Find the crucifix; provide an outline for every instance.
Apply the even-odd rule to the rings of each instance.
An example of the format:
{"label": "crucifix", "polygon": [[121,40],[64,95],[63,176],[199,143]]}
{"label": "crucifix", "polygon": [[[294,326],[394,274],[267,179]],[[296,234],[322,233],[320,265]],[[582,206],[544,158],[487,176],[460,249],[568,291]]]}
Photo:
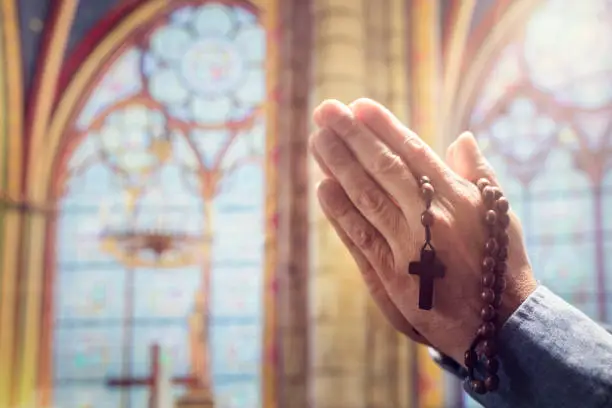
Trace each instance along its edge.
{"label": "crucifix", "polygon": [[[143,386],[149,388],[149,397],[148,408],[169,408],[160,405],[159,397],[160,393],[161,384],[160,351],[160,346],[156,344],[150,348],[150,375],[143,377],[130,377],[114,378],[108,379],[106,383],[108,387],[119,388],[127,388]],[[173,377],[169,382],[174,385],[181,385],[191,387],[195,387],[199,385],[199,380],[195,377],[190,376],[186,377]]]}
{"label": "crucifix", "polygon": [[445,273],[445,266],[436,258],[434,249],[424,248],[421,250],[420,261],[412,262],[409,265],[409,274],[416,275],[420,277],[419,288],[419,299],[418,304],[420,309],[425,310],[431,310],[433,303],[434,281],[435,278],[442,278]]}

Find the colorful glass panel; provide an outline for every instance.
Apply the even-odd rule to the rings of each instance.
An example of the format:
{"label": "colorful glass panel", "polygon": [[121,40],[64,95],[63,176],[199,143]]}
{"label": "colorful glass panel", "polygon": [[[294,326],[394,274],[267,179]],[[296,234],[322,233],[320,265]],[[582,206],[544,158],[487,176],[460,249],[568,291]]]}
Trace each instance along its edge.
{"label": "colorful glass panel", "polygon": [[[525,226],[526,240],[537,278],[570,300],[575,300],[594,318],[606,320],[612,308],[612,300],[598,305],[598,291],[606,290],[599,285],[612,273],[605,268],[605,252],[601,250],[610,234],[605,227],[612,207],[604,205],[612,193],[604,188],[610,169],[611,152],[608,147],[612,138],[612,58],[609,53],[612,49],[612,12],[605,1],[582,2],[578,1],[548,0],[533,13],[515,39],[502,51],[479,96],[470,123],[492,161],[500,170],[500,176]],[[573,267],[572,259],[580,261]]]}
{"label": "colorful glass panel", "polygon": [[612,10],[608,1],[546,0],[525,20],[525,24],[500,52],[480,91],[468,122],[499,175],[502,183],[524,225],[525,238],[535,275],[541,282],[597,320],[612,321],[612,255],[612,169]]}
{"label": "colorful glass panel", "polygon": [[[209,2],[172,9],[145,34],[146,46],[125,47],[93,87],[73,125],[74,132],[83,136],[66,163],[67,172],[57,229],[54,304],[53,376],[55,405],[67,408],[145,407],[149,393],[145,387],[111,388],[106,385],[108,378],[135,378],[150,375],[150,346],[159,344],[171,376],[190,376],[196,362],[191,354],[194,339],[198,339],[192,320],[204,324],[208,315],[209,368],[217,407],[261,407],[261,374],[263,335],[265,171],[266,127],[264,120],[266,34],[255,15],[245,8]],[[185,393],[184,386],[174,386],[168,391],[176,397]],[[203,303],[208,310],[194,312]]]}

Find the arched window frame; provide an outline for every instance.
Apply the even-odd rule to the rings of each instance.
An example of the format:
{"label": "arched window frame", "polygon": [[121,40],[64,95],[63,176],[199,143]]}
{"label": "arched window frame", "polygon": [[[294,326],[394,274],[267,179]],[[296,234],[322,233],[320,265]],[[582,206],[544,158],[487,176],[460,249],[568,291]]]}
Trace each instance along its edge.
{"label": "arched window frame", "polygon": [[[525,22],[538,8],[544,4],[544,0],[522,0],[511,3],[502,13],[494,13],[473,30],[466,47],[466,56],[463,60],[463,77],[458,91],[454,96],[454,106],[455,110],[449,120],[449,132],[445,136],[445,145],[451,144],[453,136],[466,129],[475,130],[478,138],[478,129],[470,129],[472,112],[488,83],[486,79],[499,60],[501,53],[505,51],[507,45],[520,41],[520,34]],[[605,236],[600,227],[595,226],[593,233],[600,234],[594,240],[597,244],[596,253],[597,285],[596,300],[598,309],[595,317],[605,321],[610,318],[606,310],[611,308],[605,304],[611,302],[606,297],[604,282],[606,265],[610,264],[609,259],[602,261],[601,256],[609,244],[609,237]],[[544,107],[547,114],[554,118],[559,118],[580,110],[580,108],[553,106],[554,100],[544,92],[536,92],[530,96],[537,100],[540,106]],[[601,194],[600,188],[596,186],[593,190],[594,202],[599,204],[593,211],[598,219],[604,219],[601,214],[604,198]],[[581,169],[580,173],[588,173],[591,178],[596,177],[597,169]],[[532,92],[528,87],[523,87],[519,85],[513,92]],[[505,93],[501,99],[509,96]]]}
{"label": "arched window frame", "polygon": [[[65,90],[58,94],[57,107],[52,117],[47,136],[48,148],[41,152],[40,159],[34,166],[30,186],[32,197],[38,197],[45,202],[56,201],[61,194],[61,187],[64,182],[66,160],[78,144],[78,137],[69,130],[84,101],[88,100],[91,90],[91,84],[96,84],[96,78],[114,62],[113,57],[119,57],[126,41],[143,27],[156,21],[171,8],[175,9],[187,5],[201,5],[208,1],[185,0],[168,5],[165,0],[155,0],[134,8],[122,8],[123,14],[119,10],[111,15],[107,21],[103,21],[92,31],[100,33],[100,41],[95,45],[89,40],[87,45],[76,52],[74,58],[67,66],[74,68],[72,77],[65,76]],[[275,299],[276,229],[277,211],[276,194],[278,169],[274,168],[278,142],[277,127],[278,104],[275,97],[278,84],[279,56],[279,45],[276,35],[278,28],[278,5],[276,0],[255,0],[250,2],[238,0],[221,0],[216,2],[240,5],[253,10],[261,15],[262,23],[268,33],[266,64],[267,101],[263,108],[267,126],[266,139],[267,148],[266,179],[266,195],[265,298],[264,346],[262,352],[266,361],[277,352],[277,339],[275,335],[276,318],[274,309]],[[48,265],[54,265],[54,254],[56,219],[51,219],[48,223],[40,222],[32,226],[33,232],[38,231],[43,239],[33,242],[28,249],[33,259],[32,274],[41,276],[43,297],[40,301],[39,328],[34,327],[29,331],[41,334],[38,350],[40,358],[37,380],[41,405],[45,406],[51,402],[52,378],[52,365],[51,356],[53,296],[52,292],[54,272]],[[276,368],[271,364],[263,364],[263,406],[274,406],[276,399]],[[113,29],[102,37],[101,27]],[[88,53],[82,51],[89,48]]]}

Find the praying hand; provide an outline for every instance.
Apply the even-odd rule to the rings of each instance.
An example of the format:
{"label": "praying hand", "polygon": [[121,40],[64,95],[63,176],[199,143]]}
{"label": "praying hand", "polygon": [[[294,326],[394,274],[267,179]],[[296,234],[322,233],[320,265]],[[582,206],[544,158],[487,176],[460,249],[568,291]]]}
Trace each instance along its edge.
{"label": "praying hand", "polygon": [[[448,149],[446,162],[387,110],[371,100],[360,99],[347,106],[337,101],[325,101],[314,111],[314,121],[318,128],[310,137],[311,151],[326,176],[317,189],[321,208],[352,255],[374,300],[393,326],[413,340],[433,347],[465,366],[469,374],[466,389],[485,406],[600,407],[612,405],[612,337],[593,321],[536,283],[524,246],[520,222],[509,208],[494,171],[482,155],[473,136],[468,133],[462,134]],[[593,347],[594,360],[586,358],[583,351]]]}

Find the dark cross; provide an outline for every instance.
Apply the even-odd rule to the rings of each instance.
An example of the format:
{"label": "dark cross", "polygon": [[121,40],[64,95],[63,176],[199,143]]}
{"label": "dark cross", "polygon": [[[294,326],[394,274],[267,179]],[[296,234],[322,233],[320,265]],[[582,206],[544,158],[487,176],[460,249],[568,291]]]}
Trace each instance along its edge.
{"label": "dark cross", "polygon": [[419,308],[423,310],[431,310],[433,303],[434,279],[444,277],[445,271],[445,267],[437,258],[434,251],[429,249],[422,249],[421,254],[420,261],[412,262],[409,265],[409,274],[418,275],[420,279],[419,292]]}
{"label": "dark cross", "polygon": [[[148,408],[166,408],[164,407],[159,407],[159,403],[157,400],[157,396],[160,379],[160,346],[156,344],[151,346],[150,357],[150,374],[145,377],[130,377],[114,378],[108,379],[106,383],[108,387],[119,388],[128,388],[142,386],[149,388],[150,397],[149,398]],[[197,386],[200,382],[194,377],[174,377],[171,381],[173,385]]]}

